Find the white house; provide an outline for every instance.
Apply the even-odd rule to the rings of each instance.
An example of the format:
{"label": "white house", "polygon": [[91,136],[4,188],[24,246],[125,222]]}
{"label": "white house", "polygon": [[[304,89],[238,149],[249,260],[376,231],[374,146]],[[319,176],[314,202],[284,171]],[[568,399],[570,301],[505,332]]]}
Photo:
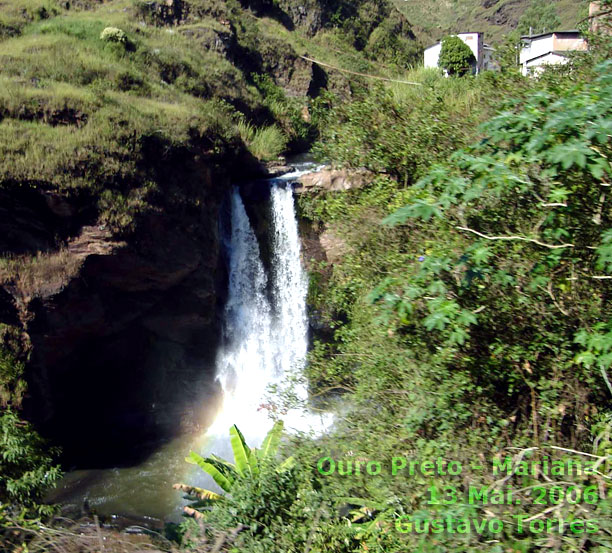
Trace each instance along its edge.
{"label": "white house", "polygon": [[[493,58],[495,49],[483,42],[483,34],[479,32],[467,32],[454,35],[458,37],[469,46],[476,60],[473,70],[474,74],[484,70],[496,70],[498,67]],[[438,42],[424,50],[424,67],[429,68],[438,67],[438,62],[441,50],[442,43]]]}
{"label": "white house", "polygon": [[550,64],[565,64],[568,60],[568,53],[572,51],[587,50],[587,43],[578,30],[571,30],[569,31],[558,31],[529,36],[521,36],[522,46],[520,57],[521,71],[523,75],[536,75],[542,71],[545,65]]}

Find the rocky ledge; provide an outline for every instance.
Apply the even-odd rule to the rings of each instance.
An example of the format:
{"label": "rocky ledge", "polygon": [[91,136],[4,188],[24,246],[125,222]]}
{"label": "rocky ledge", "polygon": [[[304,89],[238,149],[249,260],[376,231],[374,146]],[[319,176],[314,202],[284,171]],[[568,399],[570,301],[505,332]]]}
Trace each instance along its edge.
{"label": "rocky ledge", "polygon": [[357,170],[339,169],[325,168],[321,170],[301,176],[298,180],[297,193],[311,193],[337,191],[343,191],[360,188],[372,181],[373,174],[365,169]]}

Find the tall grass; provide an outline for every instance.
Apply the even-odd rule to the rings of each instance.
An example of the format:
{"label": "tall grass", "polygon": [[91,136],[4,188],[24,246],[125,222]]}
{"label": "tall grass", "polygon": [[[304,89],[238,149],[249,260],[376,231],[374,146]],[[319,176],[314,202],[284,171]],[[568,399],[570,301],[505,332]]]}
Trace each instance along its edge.
{"label": "tall grass", "polygon": [[287,146],[287,137],[280,128],[275,125],[261,128],[256,128],[248,122],[242,120],[237,123],[237,128],[238,134],[253,155],[259,159],[267,161],[277,159]]}
{"label": "tall grass", "polygon": [[19,34],[28,22],[45,19],[55,16],[61,11],[58,3],[53,0],[3,0],[0,9],[0,38]]}

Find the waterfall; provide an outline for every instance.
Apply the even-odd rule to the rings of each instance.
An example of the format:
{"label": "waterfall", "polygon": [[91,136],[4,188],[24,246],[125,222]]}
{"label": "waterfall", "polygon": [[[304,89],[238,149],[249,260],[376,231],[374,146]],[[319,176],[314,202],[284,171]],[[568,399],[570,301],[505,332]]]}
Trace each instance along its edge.
{"label": "waterfall", "polygon": [[222,442],[232,424],[237,423],[246,436],[257,436],[258,430],[265,420],[260,408],[267,384],[274,377],[274,344],[272,328],[272,310],[266,294],[267,279],[261,259],[258,242],[252,229],[238,189],[234,188],[231,197],[231,232],[228,298],[224,314],[224,343],[217,356],[217,378],[223,390],[223,401],[221,409],[207,434]]}
{"label": "waterfall", "polygon": [[[185,463],[185,457],[192,450],[205,455],[214,453],[229,460],[233,460],[228,434],[231,424],[237,424],[250,446],[259,446],[272,424],[269,416],[274,407],[266,396],[269,385],[281,387],[301,376],[307,350],[307,326],[306,305],[307,279],[300,262],[300,245],[291,184],[298,176],[313,169],[312,165],[306,169],[270,181],[270,267],[267,274],[262,262],[258,241],[252,228],[238,189],[231,192],[231,234],[228,238],[229,270],[228,296],[223,315],[224,320],[223,343],[218,353],[216,364],[216,377],[223,394],[221,407],[217,410],[214,421],[203,436],[182,435],[167,443],[139,466],[89,471],[74,471],[63,489],[64,499],[78,505],[85,500],[100,513],[111,515],[117,513],[153,516],[180,521],[183,502],[172,486],[176,481],[220,491],[212,479],[198,468]],[[284,420],[287,430],[313,431],[317,433],[325,430],[333,420],[330,415],[320,417],[302,409],[281,405],[274,414]],[[299,382],[292,387],[292,398],[303,404],[308,399],[307,386]]]}
{"label": "waterfall", "polygon": [[275,308],[274,331],[276,345],[277,365],[280,372],[290,370],[297,371],[302,370],[307,350],[307,338],[308,324],[306,310],[307,279],[300,262],[300,246],[297,222],[295,216],[292,189],[289,183],[274,185],[271,194],[273,240],[273,257],[272,261],[273,281],[273,295]]}
{"label": "waterfall", "polygon": [[[224,343],[217,357],[217,379],[223,390],[222,405],[208,433],[204,453],[214,453],[231,460],[228,433],[231,424],[237,424],[251,447],[260,445],[272,424],[269,411],[276,408],[268,402],[267,391],[271,384],[282,390],[286,380],[300,376],[305,363],[308,340],[308,325],[306,309],[307,278],[300,259],[300,244],[291,183],[301,172],[270,181],[271,239],[272,250],[270,275],[266,275],[260,254],[258,242],[251,226],[238,189],[233,189],[231,197],[231,236],[229,248],[229,281],[228,298],[224,313]],[[287,428],[302,431],[322,430],[328,424],[321,417],[310,414],[299,408],[287,408],[274,413],[285,421]],[[306,385],[298,382],[292,386],[292,396],[303,404],[307,399]]]}

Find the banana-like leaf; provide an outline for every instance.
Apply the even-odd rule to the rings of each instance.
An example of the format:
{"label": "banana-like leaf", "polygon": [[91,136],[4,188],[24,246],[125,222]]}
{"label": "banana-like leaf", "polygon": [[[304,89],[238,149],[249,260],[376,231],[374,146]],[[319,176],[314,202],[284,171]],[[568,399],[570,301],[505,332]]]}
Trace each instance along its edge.
{"label": "banana-like leaf", "polygon": [[235,424],[230,429],[230,439],[233,452],[237,472],[242,476],[247,476],[252,475],[252,470],[250,460],[251,452],[245,441],[244,437]]}
{"label": "banana-like leaf", "polygon": [[225,499],[224,496],[218,494],[209,490],[184,484],[174,484],[173,488],[183,491],[189,495],[204,501],[217,501]]}
{"label": "banana-like leaf", "polygon": [[283,472],[289,470],[293,467],[295,466],[296,462],[294,456],[290,456],[281,463],[277,469],[278,472]]}
{"label": "banana-like leaf", "polygon": [[230,484],[233,484],[238,475],[237,471],[233,465],[218,457],[214,455],[205,458],[204,461],[212,465],[224,476],[230,481]]}
{"label": "banana-like leaf", "polygon": [[198,465],[203,470],[211,476],[214,480],[224,491],[229,492],[231,489],[233,482],[228,478],[213,464],[195,452],[190,452],[190,455],[186,459],[187,462]]}
{"label": "banana-like leaf", "polygon": [[210,454],[209,459],[213,459],[217,461],[235,474],[236,472],[236,468],[234,464],[214,454]]}
{"label": "banana-like leaf", "polygon": [[260,461],[261,460],[268,460],[273,459],[276,455],[282,434],[284,425],[283,420],[275,421],[274,425],[268,433],[261,447],[258,451]]}
{"label": "banana-like leaf", "polygon": [[183,510],[186,515],[191,516],[197,520],[201,519],[205,516],[200,512],[188,506],[184,506]]}

